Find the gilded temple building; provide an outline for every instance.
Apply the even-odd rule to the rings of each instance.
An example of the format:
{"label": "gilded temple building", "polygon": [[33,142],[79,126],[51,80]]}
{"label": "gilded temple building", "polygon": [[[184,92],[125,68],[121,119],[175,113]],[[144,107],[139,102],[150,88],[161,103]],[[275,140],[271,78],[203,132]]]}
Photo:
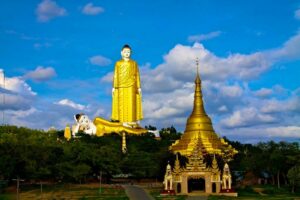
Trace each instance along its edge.
{"label": "gilded temple building", "polygon": [[[206,113],[204,106],[202,97],[201,82],[200,76],[198,70],[195,81],[194,105],[193,110],[187,121],[185,131],[181,138],[171,145],[170,149],[176,156],[175,166],[172,171],[173,179],[173,187],[177,193],[186,194],[197,191],[207,193],[220,193],[223,189],[228,189],[221,186],[225,185],[222,179],[222,175],[223,173],[218,164],[216,156],[221,160],[221,158],[229,169],[227,162],[231,160],[237,151],[223,139],[218,136],[214,130],[211,119]],[[185,167],[181,166],[178,159],[178,154],[187,158],[187,162]],[[209,157],[210,163],[206,163],[204,159]],[[228,185],[231,180],[224,180]]]}

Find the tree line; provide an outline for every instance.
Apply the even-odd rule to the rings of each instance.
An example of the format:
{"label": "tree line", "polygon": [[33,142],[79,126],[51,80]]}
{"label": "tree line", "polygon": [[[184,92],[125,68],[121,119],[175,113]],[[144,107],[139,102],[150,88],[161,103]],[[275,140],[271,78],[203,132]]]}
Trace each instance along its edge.
{"label": "tree line", "polygon": [[239,142],[228,141],[231,145],[239,151],[235,158],[231,164],[233,170],[245,172],[243,173],[250,172],[255,176],[259,178],[264,178],[268,182],[275,185],[279,188],[283,185],[287,186],[288,185],[292,186],[292,191],[294,191],[296,187],[300,187],[300,151],[299,142],[286,142],[282,141],[277,143],[273,141],[265,142],[261,142],[255,145],[249,144],[243,144]]}
{"label": "tree line", "polygon": [[20,177],[23,179],[36,181],[46,180],[70,182],[80,182],[90,178],[98,177],[101,171],[106,180],[110,180],[114,174],[129,174],[135,178],[156,178],[161,177],[164,172],[165,164],[172,155],[168,150],[171,141],[179,138],[180,134],[173,134],[173,139],[167,139],[157,140],[154,135],[150,133],[139,136],[127,136],[127,147],[128,153],[124,155],[121,151],[121,136],[117,134],[111,134],[100,137],[87,135],[83,133],[79,133],[76,138],[73,138],[69,141],[64,138],[64,131],[59,131],[53,130],[49,131],[35,130],[23,127],[9,126],[0,126],[0,180],[11,180]]}
{"label": "tree line", "polygon": [[[156,178],[161,181],[165,172],[165,168],[168,161],[173,164],[176,157],[169,151],[169,147],[173,142],[181,137],[181,133],[173,127],[164,128],[160,130],[160,141],[152,133],[148,133],[141,136],[135,136],[131,135],[127,136],[127,154],[123,154],[121,150],[121,136],[117,134],[110,134],[102,137],[92,136],[81,133],[76,137],[68,141],[63,136],[64,132],[57,130],[45,131],[13,126],[0,126],[0,180],[11,180],[18,177],[30,181],[38,181],[86,182],[92,179],[97,179],[101,173],[106,182],[110,181],[114,175],[123,174],[129,175],[136,179],[147,178]],[[293,143],[283,142],[275,143],[273,141],[255,144],[244,144],[224,138],[235,148],[239,151],[230,165],[232,171],[238,171],[243,173],[252,172],[255,176],[259,177],[267,173],[270,183],[278,186],[285,185],[290,185],[295,191],[300,185],[300,154],[299,143]],[[146,127],[150,130],[155,130],[156,128],[150,125]],[[187,161],[183,157],[182,162]]]}

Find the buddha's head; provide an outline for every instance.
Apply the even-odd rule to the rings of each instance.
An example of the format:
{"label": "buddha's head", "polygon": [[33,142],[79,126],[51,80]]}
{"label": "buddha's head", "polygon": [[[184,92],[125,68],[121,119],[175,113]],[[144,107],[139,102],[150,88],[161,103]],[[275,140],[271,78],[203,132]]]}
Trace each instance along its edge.
{"label": "buddha's head", "polygon": [[131,55],[131,47],[129,45],[125,44],[122,49],[121,54],[122,58],[125,60],[129,60]]}

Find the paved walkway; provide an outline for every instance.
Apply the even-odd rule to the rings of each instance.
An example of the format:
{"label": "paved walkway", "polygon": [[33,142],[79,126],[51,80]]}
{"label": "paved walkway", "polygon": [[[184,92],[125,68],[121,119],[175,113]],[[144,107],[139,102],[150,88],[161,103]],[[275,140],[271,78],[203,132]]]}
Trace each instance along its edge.
{"label": "paved walkway", "polygon": [[138,186],[130,185],[124,185],[125,191],[130,200],[154,200],[153,196],[152,198],[148,193],[146,193],[144,189]]}
{"label": "paved walkway", "polygon": [[185,199],[188,200],[206,200],[209,198],[206,196],[189,196]]}

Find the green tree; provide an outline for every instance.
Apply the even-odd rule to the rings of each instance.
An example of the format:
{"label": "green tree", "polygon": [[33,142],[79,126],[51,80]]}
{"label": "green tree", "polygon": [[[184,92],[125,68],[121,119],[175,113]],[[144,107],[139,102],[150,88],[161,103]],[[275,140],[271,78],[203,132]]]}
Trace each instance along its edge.
{"label": "green tree", "polygon": [[292,188],[292,193],[296,192],[295,191],[295,187],[300,186],[300,166],[298,165],[295,166],[289,169],[287,176],[289,180],[290,184]]}

